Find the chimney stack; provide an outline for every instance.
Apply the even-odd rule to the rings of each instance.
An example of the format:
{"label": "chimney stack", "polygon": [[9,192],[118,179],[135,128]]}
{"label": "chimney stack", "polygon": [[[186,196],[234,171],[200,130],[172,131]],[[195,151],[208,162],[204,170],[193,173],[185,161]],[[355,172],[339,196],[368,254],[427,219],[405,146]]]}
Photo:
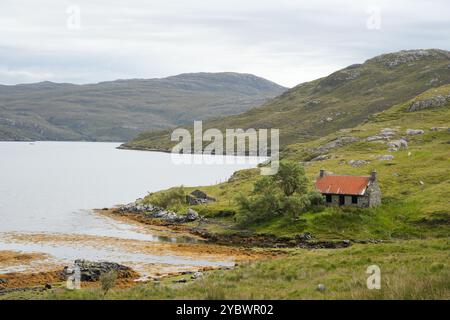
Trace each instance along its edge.
{"label": "chimney stack", "polygon": [[325,170],[324,169],[320,169],[320,175],[319,175],[321,178],[325,176]]}
{"label": "chimney stack", "polygon": [[376,181],[377,175],[376,169],[375,171],[374,169],[371,173],[371,175],[370,180],[372,181]]}

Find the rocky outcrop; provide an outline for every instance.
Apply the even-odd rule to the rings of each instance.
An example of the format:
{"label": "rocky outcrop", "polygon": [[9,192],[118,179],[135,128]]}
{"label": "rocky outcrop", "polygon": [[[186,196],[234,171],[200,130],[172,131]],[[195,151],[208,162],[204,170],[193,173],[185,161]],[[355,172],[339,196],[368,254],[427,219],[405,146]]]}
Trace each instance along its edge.
{"label": "rocky outcrop", "polygon": [[390,140],[391,138],[395,137],[398,133],[399,132],[395,129],[389,128],[384,128],[382,129],[381,129],[379,134],[372,136],[367,137],[365,140],[369,142],[374,141]]}
{"label": "rocky outcrop", "polygon": [[394,159],[394,156],[392,155],[380,155],[379,157],[378,155],[378,160],[385,161],[390,161]]}
{"label": "rocky outcrop", "polygon": [[369,163],[368,161],[362,160],[351,160],[347,163],[351,166],[354,167],[360,167],[365,165]]}
{"label": "rocky outcrop", "polygon": [[136,200],[138,201],[134,202],[121,206],[117,209],[118,212],[123,213],[151,213],[161,209],[151,204],[144,203],[142,200]]}
{"label": "rocky outcrop", "polygon": [[306,101],[306,106],[309,107],[313,107],[318,105],[322,102],[318,99],[314,99],[316,100],[311,100],[307,102]]}
{"label": "rocky outcrop", "polygon": [[310,160],[311,161],[313,162],[318,161],[324,161],[329,159],[331,157],[327,155],[320,155]]}
{"label": "rocky outcrop", "polygon": [[366,141],[370,142],[375,141],[379,141],[388,139],[387,138],[387,137],[379,135],[373,135],[375,136],[370,136],[366,138]]}
{"label": "rocky outcrop", "polygon": [[429,129],[432,131],[436,131],[434,132],[439,131],[450,131],[450,128],[446,127],[433,127]]}
{"label": "rocky outcrop", "polygon": [[393,152],[404,149],[407,149],[408,147],[408,142],[404,139],[400,139],[398,140],[393,140],[389,142],[388,143],[388,151]]}
{"label": "rocky outcrop", "polygon": [[194,221],[198,219],[199,218],[199,214],[196,212],[198,211],[196,211],[191,208],[189,208],[186,215],[185,214],[185,219],[188,221]]}
{"label": "rocky outcrop", "polygon": [[437,95],[433,97],[423,100],[416,101],[412,102],[410,106],[408,107],[407,112],[412,112],[430,108],[441,107],[445,105],[450,103],[450,94],[446,96],[442,95]]}
{"label": "rocky outcrop", "polygon": [[324,153],[325,153],[329,151],[338,147],[341,147],[351,143],[358,142],[359,140],[358,138],[350,136],[344,136],[346,137],[341,137],[331,141],[323,145],[318,147],[315,152]]}
{"label": "rocky outcrop", "polygon": [[427,50],[404,50],[399,52],[386,54],[381,55],[372,59],[372,61],[379,62],[388,67],[392,68],[402,64],[409,63],[433,56],[434,52]]}
{"label": "rocky outcrop", "polygon": [[394,136],[398,133],[396,129],[388,128],[384,128],[380,130],[380,135],[386,138],[390,138]]}
{"label": "rocky outcrop", "polygon": [[424,130],[418,129],[407,129],[406,132],[407,135],[419,135],[424,134]]}
{"label": "rocky outcrop", "polygon": [[325,78],[320,82],[320,85],[331,86],[335,86],[345,82],[354,80],[360,77],[362,73],[362,69],[360,64],[355,64],[336,72]]}
{"label": "rocky outcrop", "polygon": [[116,213],[124,214],[131,213],[144,215],[147,218],[151,218],[160,219],[172,223],[182,223],[194,221],[201,218],[195,210],[189,208],[185,215],[174,213],[176,212],[169,211],[151,204],[146,204],[141,201],[143,200],[138,200],[138,201],[122,206],[116,209]]}
{"label": "rocky outcrop", "polygon": [[108,272],[113,271],[117,272],[118,278],[137,278],[139,275],[132,269],[126,266],[111,262],[95,262],[84,260],[75,260],[74,265],[72,266],[66,266],[63,271],[63,273],[66,277],[70,276],[74,274],[76,269],[79,268],[80,276],[81,276],[80,280],[89,282],[98,281],[101,275]]}

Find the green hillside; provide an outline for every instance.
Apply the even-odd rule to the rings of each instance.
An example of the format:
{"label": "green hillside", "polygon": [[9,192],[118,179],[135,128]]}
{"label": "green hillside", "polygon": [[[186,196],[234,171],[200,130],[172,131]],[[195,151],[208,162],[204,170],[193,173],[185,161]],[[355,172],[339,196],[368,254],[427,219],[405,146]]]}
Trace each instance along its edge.
{"label": "green hillside", "polygon": [[0,140],[78,140],[101,141],[126,141],[133,138],[143,131],[158,130],[183,124],[189,124],[194,120],[241,113],[252,107],[257,106],[282,93],[285,88],[264,79],[249,74],[227,73],[195,73],[175,76],[161,79],[123,80],[84,85],[62,84],[47,82],[32,84],[9,86],[0,86]]}
{"label": "green hillside", "polygon": [[[383,205],[372,209],[338,208],[325,208],[319,212],[305,212],[294,222],[290,216],[280,216],[249,226],[249,230],[258,233],[267,233],[283,236],[294,236],[300,233],[310,232],[320,239],[378,239],[417,238],[449,235],[450,228],[450,214],[448,198],[450,191],[450,173],[448,169],[450,162],[450,84],[435,89],[431,89],[406,102],[394,106],[380,113],[372,115],[366,123],[350,129],[344,129],[337,132],[309,142],[294,144],[287,147],[283,155],[284,159],[303,163],[312,188],[315,180],[321,168],[339,174],[369,175],[373,169],[377,170],[379,181],[383,196]],[[213,186],[199,187],[210,195],[219,200],[215,203],[194,208],[202,214],[223,222],[206,226],[213,232],[226,233],[241,232],[241,228],[235,224],[233,216],[240,212],[235,197],[242,192],[245,196],[251,192],[254,182],[260,177],[257,169],[237,172],[228,182]],[[396,143],[403,138],[408,145],[395,151],[389,149],[391,143]],[[410,111],[411,107],[417,103],[427,105],[423,110]],[[423,130],[423,134],[410,135],[406,133],[408,129]],[[393,132],[389,137],[378,136],[383,129]],[[429,101],[440,101],[443,103],[429,103]],[[226,228],[219,226],[226,221]],[[187,192],[195,188],[185,188]],[[228,218],[219,218],[225,214]]]}
{"label": "green hillside", "polygon": [[[450,52],[442,50],[432,49],[428,50],[411,50],[381,55],[366,61],[362,64],[356,64],[336,72],[324,78],[298,85],[260,107],[254,108],[242,114],[222,118],[204,123],[205,128],[269,128],[280,128],[281,142],[283,146],[301,141],[312,140],[334,132],[343,128],[350,128],[365,121],[371,114],[382,111],[396,104],[404,102],[429,89],[450,83]],[[142,134],[135,139],[125,144],[123,147],[141,149],[171,149],[170,131],[147,133]]]}

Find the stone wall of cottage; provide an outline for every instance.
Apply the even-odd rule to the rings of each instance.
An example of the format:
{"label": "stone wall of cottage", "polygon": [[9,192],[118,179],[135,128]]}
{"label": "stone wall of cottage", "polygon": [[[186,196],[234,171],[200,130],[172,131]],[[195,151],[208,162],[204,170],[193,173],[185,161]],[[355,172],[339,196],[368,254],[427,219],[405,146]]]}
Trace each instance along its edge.
{"label": "stone wall of cottage", "polygon": [[[377,183],[375,183],[369,188],[368,188],[365,194],[357,196],[357,204],[352,203],[352,196],[344,196],[345,206],[353,206],[365,208],[370,207],[376,206],[381,204],[381,191]],[[332,205],[339,206],[340,204],[340,200],[339,202],[340,196],[338,195],[331,195],[331,203],[325,203],[328,205]]]}
{"label": "stone wall of cottage", "polygon": [[367,193],[370,199],[369,201],[369,205],[370,207],[377,206],[381,204],[381,200],[382,196],[381,194],[381,190],[377,181],[374,181],[368,186]]}
{"label": "stone wall of cottage", "polygon": [[364,196],[358,196],[358,204],[356,204],[360,207],[369,207],[370,205],[370,197],[366,195],[362,195]]}

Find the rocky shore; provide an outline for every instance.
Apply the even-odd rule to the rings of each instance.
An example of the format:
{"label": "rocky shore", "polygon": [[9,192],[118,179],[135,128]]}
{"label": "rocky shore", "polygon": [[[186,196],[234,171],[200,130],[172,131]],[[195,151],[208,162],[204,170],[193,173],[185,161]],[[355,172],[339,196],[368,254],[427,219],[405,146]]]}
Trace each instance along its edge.
{"label": "rocky shore", "polygon": [[322,240],[314,239],[313,235],[309,233],[300,234],[293,237],[278,237],[274,235],[266,234],[257,234],[249,232],[239,232],[222,234],[209,232],[204,228],[197,226],[186,225],[187,222],[200,221],[205,224],[211,223],[208,220],[198,215],[196,211],[190,208],[188,209],[186,214],[182,215],[168,211],[150,204],[144,204],[140,198],[135,202],[118,207],[117,209],[109,210],[109,212],[123,216],[145,224],[163,226],[171,228],[177,231],[183,231],[201,238],[210,243],[229,246],[253,247],[266,248],[295,248],[318,249],[326,248],[333,249],[349,247],[351,244],[351,240]]}
{"label": "rocky shore", "polygon": [[145,203],[140,199],[135,202],[130,203],[119,207],[115,210],[116,213],[123,214],[131,213],[141,215],[147,218],[151,218],[158,219],[171,223],[182,223],[191,222],[200,219],[202,219],[196,211],[190,208],[187,210],[186,214],[182,215],[164,209],[153,205]]}

